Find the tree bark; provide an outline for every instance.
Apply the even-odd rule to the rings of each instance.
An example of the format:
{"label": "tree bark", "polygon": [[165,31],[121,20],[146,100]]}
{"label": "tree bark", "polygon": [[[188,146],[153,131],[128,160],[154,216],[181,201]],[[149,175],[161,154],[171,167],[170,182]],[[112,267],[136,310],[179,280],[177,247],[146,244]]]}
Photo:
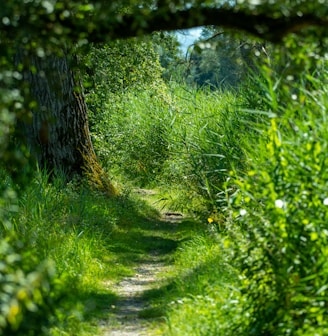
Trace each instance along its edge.
{"label": "tree bark", "polygon": [[30,94],[37,104],[37,108],[32,111],[33,117],[31,123],[25,125],[25,130],[30,151],[36,158],[41,169],[46,169],[51,172],[61,171],[69,181],[75,175],[87,174],[91,182],[98,188],[111,194],[115,193],[115,190],[99,164],[91,140],[89,129],[86,104],[83,96],[82,85],[74,76],[69,59],[66,55],[62,56],[54,56],[40,57],[29,54],[19,58],[24,64],[24,76],[30,88]]}

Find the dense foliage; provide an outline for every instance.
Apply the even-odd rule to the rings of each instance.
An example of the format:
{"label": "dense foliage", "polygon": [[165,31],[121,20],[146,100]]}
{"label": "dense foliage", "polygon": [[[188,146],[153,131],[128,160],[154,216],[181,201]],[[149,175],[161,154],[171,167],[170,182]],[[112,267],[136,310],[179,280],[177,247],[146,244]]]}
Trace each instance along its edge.
{"label": "dense foliage", "polygon": [[[240,191],[231,200],[232,204],[238,207],[233,211],[234,223],[239,224],[241,232],[247,239],[242,249],[239,243],[235,253],[239,256],[243,277],[245,294],[248,299],[247,304],[251,318],[246,329],[247,334],[294,335],[327,334],[326,314],[327,310],[326,289],[328,264],[326,256],[327,242],[327,176],[326,171],[327,161],[325,153],[328,139],[326,133],[327,107],[326,70],[319,66],[314,75],[306,75],[311,88],[300,87],[298,92],[291,95],[289,101],[285,100],[281,118],[275,114],[271,116],[266,136],[253,154],[257,157],[250,166],[246,176],[237,178],[236,182]],[[280,96],[290,95],[289,85],[282,81],[271,93],[271,110],[278,112],[277,108],[282,102]],[[279,105],[275,107],[276,101]]]}
{"label": "dense foliage", "polygon": [[[257,139],[248,139],[244,144],[247,161],[246,170],[234,169],[229,174],[224,192],[227,201],[222,204],[222,193],[215,194],[218,207],[224,217],[224,222],[218,221],[219,228],[225,232],[224,245],[228,254],[234,250],[231,261],[240,272],[239,277],[241,281],[236,289],[230,291],[231,297],[223,304],[217,301],[218,307],[214,317],[222,322],[212,333],[226,335],[237,333],[241,335],[325,335],[327,331],[327,301],[326,297],[327,265],[326,251],[327,247],[327,182],[325,149],[327,145],[326,127],[327,99],[325,59],[318,57],[315,70],[311,73],[306,70],[293,76],[293,65],[284,69],[289,72],[289,76],[283,76],[272,67],[279,69],[281,59],[270,59],[271,65],[262,66],[262,75],[255,76],[253,87],[249,85],[244,93],[246,111],[256,117],[249,127],[258,134]],[[198,318],[190,308],[204,303],[215,294],[209,293],[192,299],[172,312],[172,335],[184,335],[185,329],[180,327],[182,320],[190,321]],[[292,63],[305,56],[298,54],[286,55]],[[234,323],[226,317],[234,311]],[[211,321],[213,312],[205,313]],[[204,327],[199,326],[198,332],[202,334]],[[216,220],[215,215],[210,217],[211,222]],[[255,94],[261,87],[261,95]],[[181,318],[174,317],[177,312]],[[312,67],[314,63],[308,59]],[[249,89],[253,94],[246,93]]]}
{"label": "dense foliage", "polygon": [[226,34],[222,31],[218,31],[218,28],[211,27],[202,30],[202,34],[199,40],[189,47],[189,64],[187,70],[187,82],[191,84],[195,83],[199,86],[210,86],[212,89],[217,88],[237,88],[245,78],[248,71],[249,71],[247,61],[251,61],[251,56],[248,60],[244,52],[253,53],[254,46],[246,41],[242,41],[239,37]]}
{"label": "dense foliage", "polygon": [[[136,243],[130,225],[138,221],[143,236],[158,226],[147,219],[156,215],[130,199],[128,191],[115,199],[108,200],[105,196],[91,191],[79,180],[66,185],[64,176],[49,180],[46,172],[37,172],[28,164],[30,154],[21,133],[15,133],[20,122],[29,120],[36,103],[30,99],[16,56],[21,47],[41,58],[73,52],[82,62],[94,145],[103,165],[116,178],[129,186],[158,188],[163,192],[154,203],[161,207],[176,207],[209,227],[200,235],[182,245],[175,258],[175,281],[160,294],[167,322],[167,333],[173,335],[322,335],[328,334],[327,297],[328,266],[327,187],[327,137],[328,83],[326,45],[327,7],[323,1],[207,1],[111,1],[13,1],[0,5],[0,156],[1,160],[0,207],[0,334],[27,335],[85,333],[83,322],[89,324],[90,334],[97,332],[91,325],[102,317],[88,318],[99,303],[95,297],[101,291],[99,283],[109,278],[117,280],[131,273],[134,255],[128,249],[135,244],[138,253],[152,249],[142,250],[143,237]],[[281,46],[262,49],[262,44],[247,37],[248,68],[242,63],[244,39],[226,33],[217,35],[217,45],[200,42],[201,54],[192,53],[190,60],[196,67],[187,67],[177,51],[174,38],[164,34],[157,34],[143,40],[113,40],[152,32],[161,29],[168,30],[221,23],[224,28],[237,28],[268,40],[281,42],[287,33],[300,33],[284,39]],[[116,296],[108,290],[105,303],[115,303]],[[199,88],[188,85],[195,82],[212,86]],[[127,250],[122,261],[122,245]],[[143,210],[147,215],[138,219]],[[189,77],[182,81],[189,69]],[[176,66],[168,65],[173,60]]]}
{"label": "dense foliage", "polygon": [[[205,291],[200,290],[201,280],[194,287],[185,283],[176,283],[180,295],[187,297],[176,303],[169,315],[171,335],[198,334],[231,334],[231,330],[237,330],[240,335],[325,335],[327,331],[326,302],[327,263],[326,258],[327,231],[326,146],[326,115],[327,107],[325,58],[318,55],[308,58],[306,52],[315,50],[315,45],[307,44],[308,50],[290,48],[290,53],[281,54],[273,49],[251,79],[245,82],[238,92],[215,92],[208,90],[196,90],[170,82],[172,104],[168,107],[152,99],[153,95],[146,90],[134,96],[123,93],[124,109],[133,120],[120,113],[111,112],[112,120],[122,120],[121,126],[114,137],[123,136],[125,146],[123,151],[112,150],[112,155],[120,160],[119,171],[138,184],[175,187],[174,203],[205,218],[223,234],[222,248],[227,258],[224,263],[235,266],[241,282],[232,280],[239,289],[226,290],[220,295],[226,298],[225,304],[217,296],[219,292],[210,274],[217,274],[203,265],[202,274],[213,286]],[[197,258],[206,258],[203,249],[208,243],[197,240]],[[161,168],[153,175],[152,170],[156,162]],[[158,121],[166,130],[153,128]],[[105,125],[112,131],[117,121]],[[133,170],[134,159],[142,169]],[[296,47],[297,41],[290,39],[288,45]],[[218,272],[218,286],[222,286],[221,276]],[[128,137],[136,130],[134,138]],[[140,145],[134,147],[135,141]]]}

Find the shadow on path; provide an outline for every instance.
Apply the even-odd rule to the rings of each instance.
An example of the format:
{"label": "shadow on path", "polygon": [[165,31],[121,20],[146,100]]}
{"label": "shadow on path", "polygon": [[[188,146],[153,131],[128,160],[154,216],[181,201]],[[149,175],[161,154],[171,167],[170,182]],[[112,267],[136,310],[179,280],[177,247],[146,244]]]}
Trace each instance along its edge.
{"label": "shadow on path", "polygon": [[182,242],[189,239],[197,232],[202,230],[195,221],[183,218],[182,214],[168,211],[162,214],[142,200],[132,200],[128,198],[120,201],[120,215],[114,229],[109,232],[104,238],[105,246],[104,255],[100,257],[108,275],[108,279],[103,281],[100,289],[92,290],[86,294],[86,318],[99,326],[101,331],[100,335],[105,336],[153,335],[159,323],[163,322],[163,317],[158,314],[148,313],[153,310],[145,293],[152,290],[160,290],[163,286],[168,272],[172,266],[174,253]]}
{"label": "shadow on path", "polygon": [[172,263],[172,255],[175,251],[181,242],[189,238],[196,229],[195,222],[183,218],[179,216],[179,220],[148,220],[138,224],[123,233],[127,235],[123,242],[118,240],[109,248],[118,255],[120,262],[134,261],[135,263],[133,275],[125,277],[117,284],[111,287],[118,297],[116,303],[111,306],[110,316],[107,320],[103,320],[101,328],[103,336],[131,336],[152,335],[157,327],[159,323],[163,322],[163,317],[159,316],[155,317],[149,316],[143,312],[151,311],[148,301],[144,294],[148,291],[159,289],[163,284],[163,280],[166,277]]}

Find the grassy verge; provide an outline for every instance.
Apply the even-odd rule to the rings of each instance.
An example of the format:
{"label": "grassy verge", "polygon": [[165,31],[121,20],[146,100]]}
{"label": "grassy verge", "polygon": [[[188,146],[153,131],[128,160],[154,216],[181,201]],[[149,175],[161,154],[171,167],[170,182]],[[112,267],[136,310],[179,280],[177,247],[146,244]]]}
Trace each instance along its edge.
{"label": "grassy verge", "polygon": [[225,335],[232,323],[235,312],[231,304],[238,295],[238,279],[236,270],[228,264],[226,252],[223,246],[220,242],[221,238],[217,234],[206,232],[196,234],[192,239],[183,243],[176,251],[174,255],[174,262],[170,272],[164,282],[159,288],[147,291],[143,297],[151,302],[150,308],[143,313],[147,316],[165,316],[166,323],[161,326],[160,334],[167,335]]}
{"label": "grassy verge", "polygon": [[[65,185],[60,178],[50,183],[47,176],[40,173],[31,183],[19,200],[19,211],[11,216],[12,230],[3,231],[2,239],[23,247],[11,252],[20,257],[21,263],[13,262],[13,267],[24,269],[26,279],[33,274],[39,276],[39,267],[46,259],[51,265],[51,271],[47,271],[49,278],[44,278],[41,283],[29,292],[29,285],[22,280],[17,282],[12,294],[2,306],[8,305],[8,321],[16,335],[28,334],[26,330],[31,330],[31,324],[24,329],[20,330],[29,314],[35,315],[38,310],[40,319],[49,320],[39,333],[55,335],[94,335],[99,334],[100,321],[111,315],[115,317],[115,312],[110,312],[109,307],[116,304],[118,298],[115,292],[111,289],[113,284],[118,283],[122,278],[133,274],[133,268],[153,254],[166,264],[172,263],[174,254],[181,243],[204,231],[204,225],[191,221],[185,221],[180,224],[171,224],[160,220],[158,211],[152,204],[157,204],[156,195],[151,197],[147,202],[134,194],[127,194],[111,199],[105,196],[91,191],[82,185],[74,183]],[[29,298],[28,303],[20,293],[23,288]],[[32,302],[37,302],[38,292],[41,296],[36,306],[31,307]],[[45,306],[50,307],[49,312],[45,314]],[[33,254],[33,262],[27,260]],[[49,302],[46,298],[52,298]]]}

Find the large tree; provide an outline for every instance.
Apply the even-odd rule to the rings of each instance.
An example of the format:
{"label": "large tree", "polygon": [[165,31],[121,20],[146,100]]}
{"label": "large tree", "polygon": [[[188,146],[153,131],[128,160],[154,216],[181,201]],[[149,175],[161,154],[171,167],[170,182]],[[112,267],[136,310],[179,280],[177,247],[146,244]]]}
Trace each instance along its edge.
{"label": "large tree", "polygon": [[[129,0],[108,2],[99,0],[87,1],[46,0],[28,1],[14,0],[1,5],[0,13],[1,49],[2,82],[1,89],[8,93],[8,97],[2,97],[1,117],[7,121],[8,127],[0,128],[5,135],[13,120],[7,106],[13,105],[17,116],[17,109],[32,110],[33,118],[27,129],[32,150],[37,156],[41,166],[47,165],[51,169],[62,169],[69,177],[86,169],[93,177],[97,171],[102,181],[103,176],[94,154],[88,128],[87,111],[79,81],[69,60],[73,58],[71,53],[66,54],[63,50],[71,51],[73,47],[85,45],[91,42],[106,42],[114,39],[146,34],[161,30],[173,30],[208,25],[213,25],[231,29],[236,29],[270,41],[279,42],[289,33],[300,33],[316,26],[316,33],[325,33],[328,23],[326,16],[326,7],[322,1],[275,1],[273,5],[270,0],[258,2],[245,1],[233,3],[228,1],[142,1]],[[17,50],[23,50],[28,57],[19,58],[15,65],[24,72],[23,81],[27,80],[31,97],[37,102],[37,106],[24,106],[24,94],[16,94],[15,79],[22,81],[10,62]],[[5,87],[9,82],[9,92]],[[0,134],[4,145],[4,135]],[[11,77],[12,81],[8,81],[6,77]],[[114,191],[109,183],[109,190]],[[8,68],[12,69],[8,76]]]}
{"label": "large tree", "polygon": [[34,98],[37,104],[33,112],[33,118],[30,123],[25,123],[28,145],[35,154],[38,159],[40,167],[43,168],[45,164],[52,168],[64,169],[65,173],[69,175],[74,171],[79,172],[84,165],[84,161],[83,157],[92,156],[94,155],[90,137],[88,131],[88,123],[86,110],[86,106],[83,99],[82,88],[79,82],[75,77],[70,65],[69,58],[65,56],[56,56],[52,55],[45,57],[39,57],[35,54],[27,53],[23,58],[19,64],[25,64],[24,78],[30,86],[31,98]]}
{"label": "large tree", "polygon": [[82,175],[84,173],[89,176],[89,180],[95,184],[97,188],[113,194],[115,190],[98,163],[90,137],[87,112],[87,108],[83,94],[83,89],[77,67],[77,59],[72,55],[68,55],[61,49],[61,54],[39,55],[34,51],[23,49],[17,51],[15,60],[23,75],[23,83],[27,84],[29,98],[32,103],[32,118],[24,122],[18,121],[17,127],[28,147],[30,152],[37,161],[41,169],[46,169],[50,172],[62,171],[68,181],[76,174]]}

